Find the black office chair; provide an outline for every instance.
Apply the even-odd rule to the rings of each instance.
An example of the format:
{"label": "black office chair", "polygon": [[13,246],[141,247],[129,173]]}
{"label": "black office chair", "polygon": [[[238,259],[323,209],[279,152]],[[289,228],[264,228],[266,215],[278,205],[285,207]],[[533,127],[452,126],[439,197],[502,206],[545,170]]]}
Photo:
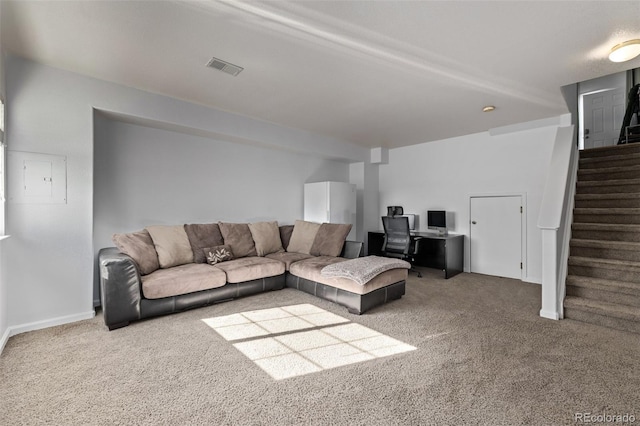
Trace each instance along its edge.
{"label": "black office chair", "polygon": [[[419,252],[419,244],[421,237],[416,236],[412,238],[410,231],[408,217],[397,217],[383,216],[382,219],[385,235],[382,250],[384,256],[403,259],[411,263],[415,262],[415,257]],[[411,271],[416,272],[418,277],[422,277],[422,273],[414,268],[412,263]]]}

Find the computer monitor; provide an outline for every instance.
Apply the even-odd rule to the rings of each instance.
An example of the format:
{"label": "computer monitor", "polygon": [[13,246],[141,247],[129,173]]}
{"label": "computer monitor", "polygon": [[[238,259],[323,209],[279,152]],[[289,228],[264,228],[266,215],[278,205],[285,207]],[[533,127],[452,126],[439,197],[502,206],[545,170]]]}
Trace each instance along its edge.
{"label": "computer monitor", "polygon": [[429,210],[427,213],[427,224],[428,229],[437,230],[441,234],[447,233],[446,215],[446,211],[438,210]]}
{"label": "computer monitor", "polygon": [[409,227],[412,231],[416,229],[416,215],[414,214],[402,214],[404,215],[400,215],[400,217],[407,217],[409,222]]}

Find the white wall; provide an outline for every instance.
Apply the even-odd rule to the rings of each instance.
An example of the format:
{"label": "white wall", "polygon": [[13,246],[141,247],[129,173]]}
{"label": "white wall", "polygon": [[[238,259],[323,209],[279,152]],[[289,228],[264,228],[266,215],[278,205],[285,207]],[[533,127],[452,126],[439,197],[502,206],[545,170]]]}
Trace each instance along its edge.
{"label": "white wall", "polygon": [[527,242],[525,263],[527,272],[526,281],[541,282],[541,237],[536,225],[557,126],[542,128],[495,136],[491,136],[488,132],[389,150],[389,164],[379,166],[380,208],[378,216],[385,214],[387,205],[403,205],[405,213],[419,214],[419,228],[426,231],[426,210],[446,210],[455,214],[455,224],[451,232],[465,235],[465,271],[469,271],[469,223],[470,195],[518,193],[525,193],[527,206],[526,238]]}
{"label": "white wall", "polygon": [[94,120],[94,251],[113,245],[111,238],[113,233],[135,231],[154,224],[210,223],[218,221],[245,222],[276,220],[282,224],[292,224],[303,216],[303,183],[320,181],[348,181],[348,163],[288,152],[233,143],[115,121],[96,113]]}
{"label": "white wall", "polygon": [[[0,354],[8,338],[9,331],[8,324],[8,318],[7,285],[3,275],[4,271],[2,265],[2,246],[4,243],[0,240]],[[0,98],[5,100],[4,53],[0,44]],[[0,221],[4,222],[4,206],[4,202],[0,201],[0,209],[3,210],[0,214]],[[4,231],[4,223],[0,223],[1,235]],[[2,3],[0,0],[0,17],[2,12]]]}
{"label": "white wall", "polygon": [[[7,142],[12,150],[62,155],[67,157],[67,204],[56,205],[12,204],[7,205],[7,232],[12,235],[3,248],[2,263],[6,272],[8,309],[7,323],[12,334],[93,316],[93,280],[94,262],[92,238],[93,228],[93,114],[94,108],[197,130],[197,132],[217,135],[218,139],[240,141],[248,145],[269,147],[294,152],[305,152],[309,155],[363,161],[368,154],[368,150],[328,138],[263,122],[166,97],[129,88],[41,65],[24,59],[8,56],[5,63],[7,100],[9,105],[7,128]],[[243,218],[260,215],[261,205],[254,214],[244,213]],[[20,171],[8,169],[9,178]],[[260,162],[257,153],[250,162]],[[288,218],[295,212],[286,212]]]}

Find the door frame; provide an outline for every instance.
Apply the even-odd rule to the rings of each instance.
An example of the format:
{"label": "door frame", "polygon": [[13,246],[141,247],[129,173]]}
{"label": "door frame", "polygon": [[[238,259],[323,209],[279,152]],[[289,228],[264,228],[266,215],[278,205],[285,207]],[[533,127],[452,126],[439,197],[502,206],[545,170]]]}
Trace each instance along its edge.
{"label": "door frame", "polygon": [[471,254],[472,250],[471,227],[471,198],[505,197],[511,197],[520,196],[522,204],[521,229],[521,250],[522,266],[521,281],[530,282],[528,279],[528,273],[527,238],[527,192],[499,192],[497,193],[472,193],[468,194],[468,222],[469,236],[468,253],[465,254],[469,260],[469,272],[471,272]]}

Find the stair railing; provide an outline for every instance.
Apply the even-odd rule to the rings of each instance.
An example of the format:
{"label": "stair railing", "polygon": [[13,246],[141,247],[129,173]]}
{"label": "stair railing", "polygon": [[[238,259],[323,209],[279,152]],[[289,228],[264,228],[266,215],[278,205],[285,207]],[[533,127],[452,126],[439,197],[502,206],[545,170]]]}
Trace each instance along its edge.
{"label": "stair railing", "polygon": [[565,127],[559,127],[557,130],[538,220],[538,226],[542,233],[542,301],[540,313],[541,317],[558,320],[563,318],[563,302],[565,295],[565,285],[569,252],[569,248],[579,155],[573,125]]}

